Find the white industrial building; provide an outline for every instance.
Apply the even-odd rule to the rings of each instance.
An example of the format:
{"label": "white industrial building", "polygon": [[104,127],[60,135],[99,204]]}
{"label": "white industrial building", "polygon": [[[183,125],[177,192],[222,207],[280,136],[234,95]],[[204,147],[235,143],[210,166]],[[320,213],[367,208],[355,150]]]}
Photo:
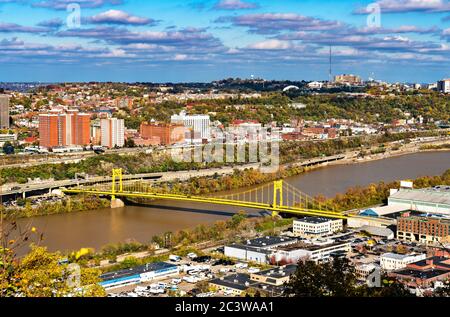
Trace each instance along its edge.
{"label": "white industrial building", "polygon": [[298,219],[294,220],[293,225],[293,231],[294,235],[299,237],[306,238],[316,238],[338,232],[343,230],[343,219],[335,219],[316,217],[304,217],[306,218]]}
{"label": "white industrial building", "polygon": [[224,251],[225,256],[245,261],[250,261],[258,263],[265,264],[269,263],[270,256],[276,248],[296,243],[298,239],[294,239],[285,237],[264,237],[251,240],[249,240],[244,244],[234,244],[227,246],[225,246]]}
{"label": "white industrial building", "polygon": [[446,93],[450,93],[450,79],[443,79],[445,80],[438,81],[437,84],[437,90],[440,92]]}
{"label": "white industrial building", "polygon": [[336,242],[333,240],[316,240],[309,242],[300,242],[295,244],[279,247],[272,253],[271,258],[274,263],[296,263],[300,260],[309,260],[317,262],[327,261],[334,256],[337,256],[341,254],[346,254],[351,251],[351,242]]}
{"label": "white industrial building", "polygon": [[388,206],[397,207],[400,209],[423,212],[435,214],[441,214],[450,216],[450,186],[441,185],[432,188],[420,189],[402,189],[392,192],[388,200]]}
{"label": "white industrial building", "polygon": [[[391,189],[389,198],[388,199],[388,205],[380,207],[374,207],[365,209],[360,212],[358,217],[351,218],[348,223],[349,227],[358,227],[366,225],[370,226],[383,225],[381,226],[389,225],[389,216],[409,211],[414,211],[423,213],[450,216],[450,186],[443,185],[435,187],[422,189],[405,188],[395,189]],[[387,224],[377,224],[383,220]],[[396,219],[391,216],[390,220],[394,221]]]}
{"label": "white industrial building", "polygon": [[211,123],[209,115],[187,115],[185,111],[179,113],[181,114],[171,116],[171,123],[176,124],[182,125],[190,130],[191,134],[188,138],[187,136],[186,139],[190,139],[193,141],[200,141],[204,139],[211,140],[211,132],[210,127]]}
{"label": "white industrial building", "polygon": [[412,263],[426,259],[426,254],[410,254],[406,255],[393,253],[386,253],[380,256],[380,265],[383,270],[387,271],[391,271],[400,269],[405,268],[408,264]]}

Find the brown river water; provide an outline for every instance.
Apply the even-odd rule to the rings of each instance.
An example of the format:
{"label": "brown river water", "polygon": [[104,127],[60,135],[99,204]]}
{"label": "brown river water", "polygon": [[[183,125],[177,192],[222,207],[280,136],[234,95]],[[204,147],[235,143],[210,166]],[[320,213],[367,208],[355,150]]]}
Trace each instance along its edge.
{"label": "brown river water", "polygon": [[[77,250],[83,247],[90,247],[99,250],[103,245],[134,240],[148,243],[153,235],[190,228],[200,224],[209,224],[219,220],[223,220],[242,209],[238,207],[197,204],[188,202],[156,201],[149,207],[129,206],[124,208],[95,210],[77,213],[53,215],[20,220],[21,225],[31,224],[44,234],[44,240],[41,244],[47,246],[50,251],[56,251]],[[364,186],[374,182],[410,179],[428,175],[441,175],[445,170],[450,169],[450,152],[426,152],[390,158],[381,160],[349,165],[338,165],[317,169],[304,174],[286,179],[288,183],[310,195],[324,194],[329,197],[339,193],[345,192],[347,188],[354,186]],[[264,213],[252,211],[256,215]]]}

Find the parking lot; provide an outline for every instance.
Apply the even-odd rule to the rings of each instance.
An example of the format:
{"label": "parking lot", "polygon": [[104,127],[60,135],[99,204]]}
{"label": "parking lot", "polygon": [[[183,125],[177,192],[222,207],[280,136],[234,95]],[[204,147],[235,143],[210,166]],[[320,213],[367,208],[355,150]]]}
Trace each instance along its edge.
{"label": "parking lot", "polygon": [[207,282],[212,279],[221,277],[237,273],[250,273],[259,271],[259,268],[253,267],[249,267],[248,264],[234,261],[217,260],[208,256],[195,258],[194,256],[181,258],[178,262],[170,262],[179,266],[180,274],[161,279],[155,280],[150,282],[124,286],[108,290],[109,296],[116,297],[165,297],[177,295],[182,296],[186,295],[191,296],[224,296],[224,294],[219,294],[201,291],[197,287],[199,282]]}

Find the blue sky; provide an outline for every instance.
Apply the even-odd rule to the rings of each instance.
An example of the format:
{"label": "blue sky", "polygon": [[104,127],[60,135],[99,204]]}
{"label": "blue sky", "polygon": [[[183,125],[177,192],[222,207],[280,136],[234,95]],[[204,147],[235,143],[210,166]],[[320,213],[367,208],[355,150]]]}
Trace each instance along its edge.
{"label": "blue sky", "polygon": [[[230,77],[248,78],[252,75],[267,79],[328,80],[328,52],[331,45],[333,53],[333,73],[352,73],[387,81],[430,82],[449,76],[450,46],[450,0],[345,0],[341,1],[321,0],[77,0],[0,0],[0,81],[129,81],[177,82],[210,81]],[[74,14],[67,11],[67,4],[79,3],[81,24],[72,23]]]}

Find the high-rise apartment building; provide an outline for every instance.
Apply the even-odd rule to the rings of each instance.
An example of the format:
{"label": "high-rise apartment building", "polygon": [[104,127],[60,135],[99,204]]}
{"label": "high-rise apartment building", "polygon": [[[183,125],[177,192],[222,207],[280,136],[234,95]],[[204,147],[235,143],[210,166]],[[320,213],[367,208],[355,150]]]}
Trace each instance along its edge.
{"label": "high-rise apartment building", "polygon": [[191,139],[211,139],[210,123],[211,124],[209,115],[188,115],[183,111],[178,115],[173,115],[171,118],[171,123],[176,124],[183,125],[191,131]]}
{"label": "high-rise apartment building", "polygon": [[123,119],[111,118],[106,119],[101,119],[101,145],[105,147],[111,148],[118,147],[123,147],[125,144],[125,127]]}
{"label": "high-rise apartment building", "polygon": [[9,108],[9,96],[7,95],[0,95],[0,129],[9,129],[10,125]]}
{"label": "high-rise apartment building", "polygon": [[446,93],[450,93],[450,79],[443,79],[445,80],[438,81],[437,84],[437,90],[440,92]]}
{"label": "high-rise apartment building", "polygon": [[77,145],[82,146],[90,145],[90,114],[79,113],[76,111],[70,111],[66,113],[58,112],[53,112],[46,114],[39,114],[39,121],[40,146],[48,148]]}

